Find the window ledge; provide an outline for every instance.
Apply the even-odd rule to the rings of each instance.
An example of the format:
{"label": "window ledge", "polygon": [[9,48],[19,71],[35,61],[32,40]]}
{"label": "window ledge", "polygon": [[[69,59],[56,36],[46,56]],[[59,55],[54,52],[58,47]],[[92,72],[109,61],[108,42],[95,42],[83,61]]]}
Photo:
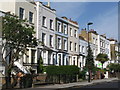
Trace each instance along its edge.
{"label": "window ledge", "polygon": [[42,27],[46,28],[47,30],[47,27],[42,25]]}

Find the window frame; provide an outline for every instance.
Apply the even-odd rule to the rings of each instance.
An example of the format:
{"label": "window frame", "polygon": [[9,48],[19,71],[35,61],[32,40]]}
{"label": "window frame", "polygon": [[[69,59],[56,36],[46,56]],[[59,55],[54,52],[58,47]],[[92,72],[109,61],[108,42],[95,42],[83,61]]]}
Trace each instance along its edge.
{"label": "window frame", "polygon": [[[25,11],[25,9],[21,7],[19,9],[19,17],[20,19],[24,19]],[[21,17],[21,15],[22,15],[22,16]]]}
{"label": "window frame", "polygon": [[47,19],[44,15],[42,18],[42,25],[43,27],[47,27],[46,24],[46,19]]}
{"label": "window frame", "polygon": [[[42,33],[42,42],[45,46],[46,44],[46,34],[44,33]],[[44,38],[43,36],[44,34]]]}
{"label": "window frame", "polygon": [[53,30],[53,21],[54,20],[50,19],[50,29]]}
{"label": "window frame", "polygon": [[32,23],[33,23],[33,14],[34,16],[33,12],[29,11],[29,22]]}
{"label": "window frame", "polygon": [[50,39],[49,43],[50,47],[53,47],[53,35],[50,35],[49,41]]}

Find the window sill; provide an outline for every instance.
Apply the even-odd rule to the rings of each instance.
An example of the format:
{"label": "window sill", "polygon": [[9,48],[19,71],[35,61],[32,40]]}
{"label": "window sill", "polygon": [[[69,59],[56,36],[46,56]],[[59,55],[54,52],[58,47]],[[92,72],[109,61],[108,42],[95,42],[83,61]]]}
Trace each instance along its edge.
{"label": "window sill", "polygon": [[64,51],[68,51],[66,50],[64,49]]}
{"label": "window sill", "polygon": [[50,28],[50,30],[54,31],[55,30]]}
{"label": "window sill", "polygon": [[58,31],[58,33],[63,33],[59,31]]}
{"label": "window sill", "polygon": [[53,48],[53,46],[50,46],[50,48]]}
{"label": "window sill", "polygon": [[30,22],[28,22],[32,25],[34,25],[34,23]]}
{"label": "window sill", "polygon": [[65,34],[63,35],[69,35],[67,34],[63,33]]}
{"label": "window sill", "polygon": [[43,27],[47,29],[47,27],[45,26],[41,26]]}

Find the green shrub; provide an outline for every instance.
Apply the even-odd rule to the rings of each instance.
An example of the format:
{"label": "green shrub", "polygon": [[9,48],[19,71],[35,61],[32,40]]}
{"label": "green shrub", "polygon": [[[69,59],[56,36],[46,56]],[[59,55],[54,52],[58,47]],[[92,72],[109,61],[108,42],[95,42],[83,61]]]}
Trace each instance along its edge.
{"label": "green shrub", "polygon": [[80,70],[78,78],[84,80],[85,80],[86,72],[85,70],[81,71]]}
{"label": "green shrub", "polygon": [[107,66],[107,67],[109,70],[110,71],[114,70],[116,72],[120,72],[120,64],[119,64],[112,63]]}
{"label": "green shrub", "polygon": [[47,66],[46,69],[46,73],[49,75],[74,75],[79,73],[79,68],[77,66],[73,66],[72,65],[68,66]]}
{"label": "green shrub", "polygon": [[46,68],[47,78],[47,82],[54,83],[59,83],[63,82],[64,83],[70,82],[74,82],[78,79],[76,78],[78,73],[79,73],[79,68],[76,66],[47,66]]}

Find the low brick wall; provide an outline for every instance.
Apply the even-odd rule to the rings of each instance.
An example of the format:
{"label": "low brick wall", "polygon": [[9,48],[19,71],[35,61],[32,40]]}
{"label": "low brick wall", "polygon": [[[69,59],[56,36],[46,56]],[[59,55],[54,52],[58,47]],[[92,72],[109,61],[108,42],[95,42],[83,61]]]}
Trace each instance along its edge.
{"label": "low brick wall", "polygon": [[47,74],[41,74],[37,75],[37,76],[33,78],[33,84],[40,83],[45,83],[46,82]]}
{"label": "low brick wall", "polygon": [[120,78],[120,72],[117,72],[116,74],[116,78],[117,76],[119,80]]}
{"label": "low brick wall", "polygon": [[[2,87],[6,82],[5,77],[0,77],[0,84],[2,84]],[[13,78],[11,76],[11,85],[13,82]]]}

